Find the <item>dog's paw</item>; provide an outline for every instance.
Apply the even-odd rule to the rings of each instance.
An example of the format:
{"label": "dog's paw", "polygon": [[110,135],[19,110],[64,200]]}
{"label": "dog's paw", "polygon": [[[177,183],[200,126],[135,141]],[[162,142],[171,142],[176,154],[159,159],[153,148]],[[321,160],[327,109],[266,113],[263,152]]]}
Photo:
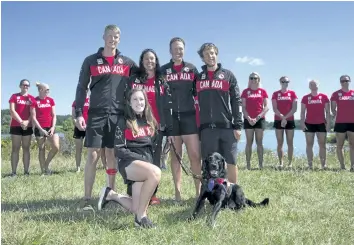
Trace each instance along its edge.
{"label": "dog's paw", "polygon": [[261,203],[263,206],[264,204],[264,206],[269,204],[269,198],[265,198]]}

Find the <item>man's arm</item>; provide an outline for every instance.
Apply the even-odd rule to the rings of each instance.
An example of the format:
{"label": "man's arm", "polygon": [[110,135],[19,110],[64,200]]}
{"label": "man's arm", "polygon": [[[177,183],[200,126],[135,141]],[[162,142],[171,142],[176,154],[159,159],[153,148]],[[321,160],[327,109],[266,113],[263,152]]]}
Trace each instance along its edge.
{"label": "man's arm", "polygon": [[76,117],[82,117],[83,109],[87,94],[87,89],[90,82],[91,76],[90,67],[89,63],[88,58],[86,58],[83,63],[80,72],[79,79],[76,91],[76,98],[75,96],[76,106],[75,113]]}
{"label": "man's arm", "polygon": [[239,89],[237,81],[233,73],[230,72],[230,90],[229,88],[230,96],[230,102],[232,111],[232,115],[234,120],[234,125],[236,130],[241,130],[242,126],[242,103]]}

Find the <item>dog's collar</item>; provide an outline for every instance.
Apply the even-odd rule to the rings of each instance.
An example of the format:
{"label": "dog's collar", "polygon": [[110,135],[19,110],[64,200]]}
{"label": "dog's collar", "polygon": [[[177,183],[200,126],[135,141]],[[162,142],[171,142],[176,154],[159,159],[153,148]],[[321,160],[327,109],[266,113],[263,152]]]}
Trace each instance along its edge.
{"label": "dog's collar", "polygon": [[223,178],[218,178],[214,179],[212,178],[208,180],[208,190],[211,191],[212,191],[216,183],[221,184],[223,187],[225,183],[226,184],[227,184],[227,180]]}

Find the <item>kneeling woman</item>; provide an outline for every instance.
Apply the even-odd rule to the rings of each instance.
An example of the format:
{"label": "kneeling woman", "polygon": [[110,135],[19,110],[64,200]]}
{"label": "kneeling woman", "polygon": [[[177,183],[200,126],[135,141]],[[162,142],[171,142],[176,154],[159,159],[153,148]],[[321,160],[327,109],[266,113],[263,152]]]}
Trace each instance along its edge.
{"label": "kneeling woman", "polygon": [[147,210],[151,197],[159,183],[161,176],[161,169],[153,164],[153,145],[152,138],[156,131],[157,123],[152,114],[150,106],[148,102],[146,93],[141,89],[133,88],[129,93],[127,98],[128,102],[125,111],[125,119],[122,118],[118,123],[115,139],[115,153],[119,160],[118,167],[126,185],[132,184],[132,198],[118,194],[108,187],[103,188],[101,192],[98,204],[99,211],[105,206],[108,201],[114,201],[135,214],[135,226],[145,228],[152,228],[156,226],[151,222],[147,216]]}

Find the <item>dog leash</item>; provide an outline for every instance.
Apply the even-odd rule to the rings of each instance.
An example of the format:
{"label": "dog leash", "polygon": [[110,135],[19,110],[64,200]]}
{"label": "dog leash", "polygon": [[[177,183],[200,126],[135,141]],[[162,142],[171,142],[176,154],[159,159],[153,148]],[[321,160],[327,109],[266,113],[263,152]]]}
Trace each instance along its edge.
{"label": "dog leash", "polygon": [[173,143],[170,143],[170,145],[171,145],[174,152],[177,158],[177,159],[186,175],[192,175],[192,177],[196,179],[200,179],[201,181],[202,177],[201,175],[197,175],[193,173],[191,169],[183,162],[181,157],[177,152],[175,147]]}

